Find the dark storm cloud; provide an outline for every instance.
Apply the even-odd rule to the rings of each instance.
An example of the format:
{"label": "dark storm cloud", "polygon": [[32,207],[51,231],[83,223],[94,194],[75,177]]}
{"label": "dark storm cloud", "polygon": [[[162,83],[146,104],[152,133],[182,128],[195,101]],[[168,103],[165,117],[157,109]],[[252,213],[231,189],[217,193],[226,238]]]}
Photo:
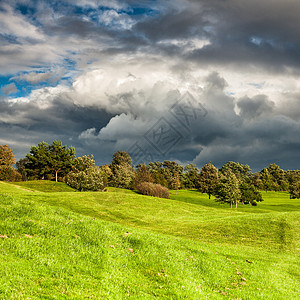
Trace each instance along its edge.
{"label": "dark storm cloud", "polygon": [[[135,25],[134,30],[143,35],[156,47],[172,54],[176,48],[157,45],[158,41],[167,41],[171,39],[183,39],[200,38],[209,40],[211,44],[199,49],[193,49],[186,54],[184,58],[193,60],[205,65],[210,64],[216,64],[232,65],[239,68],[247,67],[252,64],[272,70],[282,71],[286,66],[294,68],[295,66],[299,67],[300,59],[300,44],[299,40],[300,30],[300,21],[299,17],[300,1],[237,1],[233,0],[223,1],[209,1],[191,1],[191,5],[183,6],[182,10],[170,10],[154,19],[150,18],[143,20]],[[183,48],[177,48],[179,55]]]}
{"label": "dark storm cloud", "polygon": [[273,112],[275,106],[274,102],[270,101],[267,96],[263,95],[258,95],[250,99],[248,96],[242,99],[241,98],[237,104],[241,111],[240,114],[243,118],[249,119],[254,118],[260,116],[264,114],[268,114]]}

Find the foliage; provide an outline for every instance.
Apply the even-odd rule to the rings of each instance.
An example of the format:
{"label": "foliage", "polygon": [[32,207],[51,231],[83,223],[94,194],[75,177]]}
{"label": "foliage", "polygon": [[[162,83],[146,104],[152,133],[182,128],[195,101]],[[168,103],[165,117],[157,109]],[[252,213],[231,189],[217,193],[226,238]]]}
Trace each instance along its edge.
{"label": "foliage", "polygon": [[132,164],[132,160],[129,154],[125,151],[118,151],[113,155],[113,159],[111,165],[109,166],[112,174],[109,179],[109,184],[112,186],[117,187],[128,188],[132,188],[133,181],[135,173]]}
{"label": "foliage", "polygon": [[104,173],[99,167],[95,166],[95,162],[92,156],[84,156],[82,157],[78,157],[74,159],[72,171],[67,175],[66,179],[66,183],[71,187],[77,190],[82,191],[99,191],[104,189],[106,185],[106,178]]}
{"label": "foliage", "polygon": [[242,182],[250,175],[251,171],[250,167],[248,165],[244,165],[237,162],[228,161],[220,170],[221,172],[225,174],[228,171],[230,171],[235,174],[236,178],[240,181],[238,182]]}
{"label": "foliage", "polygon": [[140,164],[137,166],[137,170],[134,179],[133,187],[136,189],[136,188],[140,183],[145,182],[153,182],[153,179],[150,172],[145,164]]}
{"label": "foliage", "polygon": [[26,164],[30,161],[26,158],[22,158],[24,159],[21,159],[16,163],[17,171],[21,174],[23,182],[24,181],[28,180],[28,177],[26,169]]}
{"label": "foliage", "polygon": [[149,182],[140,182],[136,187],[136,188],[141,194],[155,197],[164,198],[169,198],[169,190],[165,187],[161,186],[161,185]]}
{"label": "foliage", "polygon": [[0,181],[8,181],[12,182],[17,181],[21,181],[22,179],[22,175],[13,168],[12,166],[8,165],[4,165],[0,166]]}
{"label": "foliage", "polygon": [[66,183],[71,187],[79,191],[100,191],[104,189],[105,187],[105,182],[104,178],[103,173],[97,166],[93,166],[86,169],[88,170],[76,172],[73,171],[68,174],[66,178]]}
{"label": "foliage", "polygon": [[219,184],[219,179],[218,170],[213,164],[209,163],[207,164],[202,167],[199,178],[198,187],[199,191],[203,193],[207,193],[210,200],[211,195],[213,195],[217,186],[218,182]]}
{"label": "foliage", "polygon": [[71,170],[72,164],[72,160],[74,159],[75,155],[75,148],[72,147],[68,148],[68,147],[64,145],[63,146],[61,141],[57,141],[55,140],[50,146],[49,144],[48,153],[48,167],[50,171],[55,173],[55,180],[57,183],[58,179],[58,172],[60,172],[64,177]]}
{"label": "foliage", "polygon": [[216,187],[215,191],[216,201],[222,203],[230,203],[230,207],[232,208],[233,204],[237,207],[237,203],[239,202],[241,197],[241,193],[239,187],[239,181],[236,176],[232,171],[228,170],[222,174],[220,180],[220,181]]}
{"label": "foliage", "polygon": [[294,181],[290,186],[289,192],[290,194],[290,198],[293,199],[297,199],[295,198],[299,199],[300,197],[300,180],[296,180],[298,181]]}
{"label": "foliage", "polygon": [[168,187],[168,182],[165,176],[165,171],[163,165],[163,163],[156,161],[158,162],[151,162],[148,164],[148,168],[154,181],[154,183],[159,184],[163,186]]}
{"label": "foliage", "polygon": [[171,184],[170,182],[171,189],[176,190],[176,191],[180,188],[181,184],[179,175],[176,171],[175,173],[171,179]]}
{"label": "foliage", "polygon": [[245,202],[248,202],[250,206],[250,204],[255,205],[259,202],[263,201],[261,194],[254,186],[254,185],[244,182],[240,185],[241,197],[241,201],[244,205]]}
{"label": "foliage", "polygon": [[11,166],[16,163],[14,155],[11,148],[7,145],[0,145],[0,166]]}
{"label": "foliage", "polygon": [[261,174],[261,178],[264,186],[264,190],[269,191],[286,191],[289,189],[289,185],[287,177],[285,171],[275,164],[271,164],[266,168],[265,168],[260,172]]}
{"label": "foliage", "polygon": [[32,146],[29,153],[26,155],[27,161],[25,164],[25,170],[30,178],[36,179],[40,179],[51,178],[54,174],[56,182],[58,179],[58,174],[62,177],[66,176],[71,169],[72,165],[72,161],[75,157],[75,149],[72,147],[63,146],[61,141],[54,141],[49,145],[45,142],[41,142],[36,146]]}
{"label": "foliage", "polygon": [[185,172],[182,177],[183,179],[183,184],[185,188],[192,189],[197,188],[197,187],[199,180],[199,169],[193,164],[187,164],[184,169],[184,173]]}

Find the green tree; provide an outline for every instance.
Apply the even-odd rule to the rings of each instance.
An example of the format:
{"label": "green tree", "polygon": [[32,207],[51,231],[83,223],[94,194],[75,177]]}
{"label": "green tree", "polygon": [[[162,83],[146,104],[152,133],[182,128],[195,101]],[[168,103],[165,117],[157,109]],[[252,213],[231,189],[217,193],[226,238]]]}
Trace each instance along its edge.
{"label": "green tree", "polygon": [[165,171],[162,162],[151,162],[148,164],[148,168],[150,172],[155,184],[159,184],[165,187],[168,187],[168,182],[165,175]]}
{"label": "green tree", "polygon": [[271,164],[266,168],[261,171],[262,179],[265,185],[265,189],[267,190],[280,191],[284,191],[288,190],[289,186],[288,179],[286,175],[287,173],[274,163],[272,164]]}
{"label": "green tree", "polygon": [[198,183],[198,187],[199,191],[203,193],[207,193],[210,199],[211,197],[214,193],[219,180],[218,170],[213,164],[209,163],[205,165],[204,165],[202,169],[201,170]]}
{"label": "green tree", "polygon": [[75,157],[75,149],[72,147],[63,146],[61,141],[54,141],[49,145],[45,142],[41,142],[36,146],[32,146],[29,153],[26,156],[28,161],[25,165],[27,173],[34,178],[41,179],[45,179],[45,176],[54,175],[57,182],[58,180],[58,172],[64,178],[71,169],[72,161]]}
{"label": "green tree", "polygon": [[104,189],[106,185],[106,178],[104,173],[99,167],[95,166],[95,162],[92,155],[88,156],[84,156],[75,158],[73,163],[72,170],[66,177],[66,183],[70,186],[80,191],[99,191]]}
{"label": "green tree", "polygon": [[[174,161],[164,161],[163,166],[163,172],[164,176],[167,181],[167,187],[171,189],[172,189],[177,178],[178,177],[179,182],[182,175],[184,167],[180,165]],[[179,185],[179,186],[181,185],[181,181]]]}
{"label": "green tree", "polygon": [[177,190],[180,188],[181,184],[180,180],[179,175],[176,171],[172,178],[171,181],[172,179],[171,184],[171,188],[174,190],[176,190],[176,194],[177,194]]}
{"label": "green tree", "polygon": [[220,170],[222,173],[225,173],[230,170],[230,171],[234,173],[236,177],[239,181],[241,183],[246,180],[248,179],[251,174],[251,167],[250,169],[249,165],[244,165],[237,162],[228,161]]}
{"label": "green tree", "polygon": [[16,163],[17,171],[21,174],[23,182],[24,181],[28,180],[28,178],[26,170],[26,164],[29,162],[27,158],[22,158],[24,159],[21,159]]}
{"label": "green tree", "polygon": [[263,186],[265,191],[272,191],[277,190],[277,185],[274,181],[267,168],[266,168],[261,171],[261,178]]}
{"label": "green tree", "polygon": [[193,164],[187,164],[184,169],[183,182],[185,188],[187,188],[191,189],[196,188],[199,181],[199,169]]}
{"label": "green tree", "polygon": [[149,182],[153,183],[154,180],[153,179],[150,172],[145,164],[139,164],[137,167],[136,174],[135,174],[133,187],[136,189],[139,184],[143,182]]}
{"label": "green tree", "polygon": [[237,209],[237,204],[240,200],[241,196],[241,193],[239,187],[239,181],[236,176],[231,170],[227,170],[227,171],[221,174],[221,176],[220,181],[215,190],[216,201],[222,203],[230,203],[230,206],[232,209],[234,202]]}
{"label": "green tree", "polygon": [[124,188],[132,188],[133,181],[135,173],[132,164],[132,160],[129,154],[125,151],[118,151],[113,155],[113,159],[110,168],[112,172],[112,174],[109,181],[112,186]]}
{"label": "green tree", "polygon": [[49,154],[49,145],[45,142],[41,142],[36,146],[32,146],[29,153],[26,156],[27,161],[25,165],[25,169],[29,177],[33,179],[45,179],[46,174],[50,173],[49,172],[48,156]]}
{"label": "green tree", "polygon": [[290,198],[293,199],[300,198],[300,180],[296,180],[298,181],[295,181],[291,184],[289,188]]}
{"label": "green tree", "polygon": [[63,146],[61,141],[56,141],[55,139],[51,145],[49,145],[48,152],[48,167],[50,171],[55,173],[55,179],[56,183],[58,180],[58,173],[59,173],[63,176],[67,175],[67,173],[71,170],[72,164],[72,162],[75,157],[75,148],[73,147],[68,148],[68,147],[64,145]]}
{"label": "green tree", "polygon": [[241,201],[243,205],[246,202],[250,203],[248,204],[251,205],[256,205],[257,202],[259,202],[263,201],[262,197],[258,190],[254,187],[254,185],[244,182],[240,185],[241,197]]}

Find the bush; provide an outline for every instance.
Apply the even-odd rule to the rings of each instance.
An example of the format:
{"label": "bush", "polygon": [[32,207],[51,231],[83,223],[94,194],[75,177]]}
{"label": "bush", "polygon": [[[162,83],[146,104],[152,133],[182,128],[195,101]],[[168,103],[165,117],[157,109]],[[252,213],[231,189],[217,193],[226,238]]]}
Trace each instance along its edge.
{"label": "bush", "polygon": [[136,188],[141,194],[156,197],[165,198],[169,199],[170,197],[168,188],[164,187],[159,184],[155,184],[150,182],[142,182],[136,186]]}
{"label": "bush", "polygon": [[97,167],[95,166],[91,166],[93,167],[90,167],[84,171],[71,172],[67,175],[66,180],[67,185],[71,187],[80,191],[99,191],[104,189],[106,184],[105,176],[101,170]]}
{"label": "bush", "polygon": [[11,182],[20,181],[22,180],[22,175],[13,168],[12,166],[7,165],[5,166],[0,166],[0,181],[7,181]]}

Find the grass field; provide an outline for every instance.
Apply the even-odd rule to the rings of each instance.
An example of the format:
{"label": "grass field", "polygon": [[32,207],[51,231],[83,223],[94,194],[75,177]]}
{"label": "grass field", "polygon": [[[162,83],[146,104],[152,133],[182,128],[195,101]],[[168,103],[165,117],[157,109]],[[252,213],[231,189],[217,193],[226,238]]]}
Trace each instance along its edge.
{"label": "grass field", "polygon": [[299,200],[292,199],[284,192],[263,192],[264,201],[256,207],[241,206],[234,210],[208,199],[207,195],[192,191],[171,191],[171,199],[161,199],[139,195],[131,191],[112,188],[107,192],[91,193],[75,192],[65,185],[51,182],[27,182],[11,184],[0,182],[0,299],[186,299],[300,299],[299,257],[300,243]]}

